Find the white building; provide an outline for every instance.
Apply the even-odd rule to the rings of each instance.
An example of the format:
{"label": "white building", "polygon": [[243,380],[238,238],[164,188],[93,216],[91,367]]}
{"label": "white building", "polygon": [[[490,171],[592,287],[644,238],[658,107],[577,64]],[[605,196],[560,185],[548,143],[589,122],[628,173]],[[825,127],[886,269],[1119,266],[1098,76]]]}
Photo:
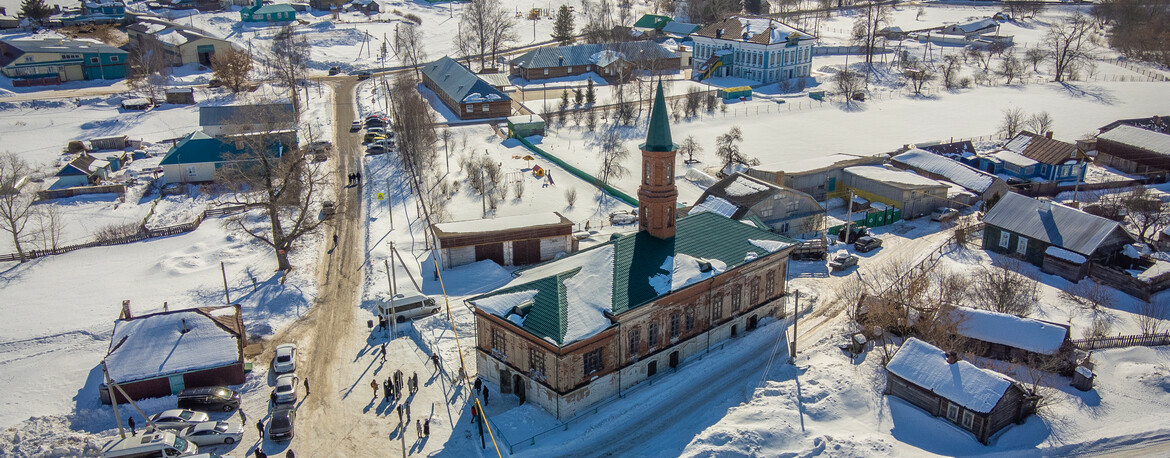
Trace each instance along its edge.
{"label": "white building", "polygon": [[729,76],[759,81],[764,85],[799,78],[805,78],[810,75],[813,47],[817,37],[773,19],[732,16],[724,20],[708,25],[692,35],[694,42],[694,56],[692,66],[692,79],[699,80],[714,77]]}

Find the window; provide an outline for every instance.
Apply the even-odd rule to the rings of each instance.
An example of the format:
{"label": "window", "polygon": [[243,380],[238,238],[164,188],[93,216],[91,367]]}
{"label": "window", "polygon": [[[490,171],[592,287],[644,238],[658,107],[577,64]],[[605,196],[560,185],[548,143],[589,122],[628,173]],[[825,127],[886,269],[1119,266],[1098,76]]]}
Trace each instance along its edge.
{"label": "window", "polygon": [[692,307],[688,307],[685,312],[685,330],[690,331],[694,329],[695,323],[695,309]]}
{"label": "window", "polygon": [[584,356],[584,374],[587,375],[600,371],[603,367],[602,354],[603,348],[598,348],[588,352]]}
{"label": "window", "polygon": [[759,277],[756,277],[751,280],[750,287],[750,305],[754,306],[760,304],[760,281]]}
{"label": "window", "polygon": [[948,402],[947,405],[947,411],[946,416],[950,421],[954,422],[958,421],[959,410],[960,410],[958,406],[952,403]]}
{"label": "window", "polygon": [[110,56],[110,61],[113,62],[118,62],[119,60],[119,56],[113,55],[114,56]]}
{"label": "window", "polygon": [[97,57],[92,57],[91,56],[90,61],[92,64],[98,64],[99,62],[99,58]]}
{"label": "window", "polygon": [[675,219],[675,209],[672,207],[668,209],[668,212],[667,227],[673,227]]}
{"label": "window", "polygon": [[669,162],[666,165],[666,175],[668,179],[667,182],[669,184],[673,184],[674,177],[673,174],[673,163]]}
{"label": "window", "polygon": [[1017,245],[1016,250],[1018,254],[1025,255],[1027,251],[1028,239],[1023,237],[1017,237]]}
{"label": "window", "polygon": [[760,216],[763,218],[769,218],[773,215],[774,205],[769,202],[765,202],[763,206],[759,209]]}
{"label": "window", "polygon": [[529,370],[535,372],[542,374],[545,372],[544,359],[544,353],[536,348],[529,348]]}
{"label": "window", "polygon": [[485,114],[486,113],[490,111],[490,107],[489,104],[483,104],[482,106],[482,110]]}
{"label": "window", "polygon": [[1005,232],[1001,232],[999,244],[1000,247],[1005,248],[1009,247],[1010,237],[1010,233]]}
{"label": "window", "polygon": [[790,200],[786,205],[787,210],[790,214],[791,213],[796,211],[798,207],[798,202],[794,201],[796,200]]}
{"label": "window", "polygon": [[676,313],[671,315],[670,320],[670,335],[671,339],[676,339],[679,335],[680,330],[679,323],[680,325],[679,315]]}
{"label": "window", "polygon": [[643,163],[644,173],[644,177],[643,184],[649,185],[651,180],[651,169],[649,161]]}
{"label": "window", "polygon": [[573,67],[569,66],[568,68],[567,66],[567,72],[571,74],[573,70]]}
{"label": "window", "polygon": [[547,76],[549,74],[549,70],[548,68],[544,68],[543,70],[543,74]]}
{"label": "window", "polygon": [[30,56],[26,56],[28,57],[25,57],[25,62],[32,62],[34,61],[34,57]]}
{"label": "window", "polygon": [[506,343],[506,336],[502,330],[496,329],[492,329],[492,339],[491,343],[493,352],[497,352],[501,355],[506,355],[506,351],[505,347]]}
{"label": "window", "polygon": [[655,348],[657,346],[658,334],[658,325],[656,321],[651,321],[648,326],[648,348],[651,349]]}
{"label": "window", "polygon": [[962,418],[962,426],[967,429],[973,429],[974,417],[973,413],[969,411],[964,411]]}
{"label": "window", "polygon": [[467,105],[466,108],[466,112],[468,113],[472,113],[474,109],[473,106],[469,105]]}
{"label": "window", "polygon": [[765,295],[770,298],[775,295],[775,272],[767,272],[765,276]]}
{"label": "window", "polygon": [[719,295],[714,297],[712,301],[712,313],[713,321],[721,320],[723,312],[723,296]]}
{"label": "window", "polygon": [[629,347],[628,354],[632,356],[637,355],[640,351],[640,328],[634,326],[629,333]]}
{"label": "window", "polygon": [[738,312],[740,308],[742,300],[742,285],[736,285],[733,289],[731,296],[731,311],[733,315]]}

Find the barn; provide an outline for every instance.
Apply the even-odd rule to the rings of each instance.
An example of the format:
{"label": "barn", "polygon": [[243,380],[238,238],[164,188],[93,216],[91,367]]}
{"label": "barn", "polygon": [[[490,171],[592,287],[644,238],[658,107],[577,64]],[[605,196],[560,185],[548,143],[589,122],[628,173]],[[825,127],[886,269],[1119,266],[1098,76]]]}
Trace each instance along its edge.
{"label": "barn", "polygon": [[[130,310],[129,301],[124,301],[121,317],[115,322],[111,340],[111,348],[102,363],[109,376],[131,398],[140,399],[173,395],[186,388],[222,385],[235,385],[243,383],[245,378],[245,365],[243,353],[246,337],[239,305],[205,307],[168,311],[136,316]],[[101,389],[102,402],[108,402],[109,390]],[[119,394],[119,402],[124,402],[124,396]]]}
{"label": "barn", "polygon": [[1074,366],[1072,356],[1074,349],[1070,339],[1070,330],[1068,325],[984,310],[962,307],[956,307],[952,312],[957,334],[965,338],[964,351],[978,356],[1044,368],[1055,371],[1071,371]]}
{"label": "barn", "polygon": [[1151,176],[1164,176],[1170,173],[1170,134],[1140,128],[1128,125],[1120,125],[1097,136],[1096,147],[1098,152],[1097,159],[1098,164],[1114,167],[1123,172]]}
{"label": "barn", "polygon": [[1034,412],[1039,398],[1028,394],[1013,380],[999,373],[977,367],[916,338],[907,339],[887,365],[887,383],[885,394],[898,397],[936,417],[942,417],[974,435],[983,445],[988,445],[991,437],[1013,423],[1021,423]]}
{"label": "barn", "polygon": [[561,253],[571,253],[576,251],[576,241],[571,235],[573,231],[573,222],[556,212],[505,217],[486,220],[474,220],[433,224],[432,229],[440,249],[443,268],[450,268],[483,260],[491,260],[501,265],[518,265],[533,264],[549,260]]}

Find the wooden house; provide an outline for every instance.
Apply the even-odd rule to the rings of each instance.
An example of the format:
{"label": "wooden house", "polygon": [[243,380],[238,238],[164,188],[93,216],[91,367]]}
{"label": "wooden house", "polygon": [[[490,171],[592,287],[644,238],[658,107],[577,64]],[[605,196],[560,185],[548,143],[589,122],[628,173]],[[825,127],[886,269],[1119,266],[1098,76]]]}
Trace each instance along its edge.
{"label": "wooden house", "polygon": [[1074,348],[1070,339],[1070,329],[1068,325],[972,308],[958,307],[951,312],[958,336],[964,337],[963,351],[982,357],[1039,367],[1049,371],[1071,371],[1075,364],[1072,356]]}
{"label": "wooden house", "polygon": [[572,238],[573,223],[558,213],[550,212],[541,214],[504,217],[485,220],[474,220],[432,224],[431,229],[439,246],[442,268],[449,268],[484,260],[491,260],[500,265],[521,265],[538,263],[550,260],[562,254],[576,252],[576,240]]}
{"label": "wooden house", "polygon": [[143,49],[160,48],[170,65],[177,66],[188,64],[196,64],[209,67],[215,54],[227,52],[233,48],[229,41],[210,35],[204,31],[180,24],[156,19],[144,19],[138,23],[125,27],[130,47],[139,47]]}
{"label": "wooden house", "polygon": [[84,186],[97,183],[109,177],[110,169],[110,162],[83,152],[64,166],[54,175],[58,180],[50,187],[54,189]]}
{"label": "wooden house", "polygon": [[977,168],[993,174],[1006,174],[1025,180],[1040,182],[1054,182],[1083,180],[1089,157],[1075,145],[1052,139],[1052,132],[1040,135],[1025,131],[1018,134],[1003,146],[1001,151],[979,156]]}
{"label": "wooden house", "polygon": [[707,188],[692,207],[688,209],[687,214],[695,214],[706,211],[713,212],[735,220],[743,220],[753,216],[767,226],[769,230],[783,235],[797,237],[824,229],[824,210],[819,203],[808,194],[780,186],[740,173],[736,173],[713,184]]}
{"label": "wooden house", "polygon": [[1113,167],[1123,172],[1141,175],[1146,177],[1163,176],[1170,174],[1170,134],[1123,124],[1098,135],[1096,143],[1097,154],[1096,163]]}
{"label": "wooden house", "polygon": [[997,198],[1010,190],[1006,182],[1001,178],[944,156],[918,149],[912,149],[891,158],[892,164],[900,168],[908,169],[928,178],[948,181],[956,184],[975,194],[980,199],[985,201]]}
{"label": "wooden house", "polygon": [[507,95],[479,77],[466,67],[446,56],[424,65],[422,71],[424,85],[435,93],[443,103],[448,108],[460,119],[505,118],[512,114],[512,100]]}
{"label": "wooden house", "polygon": [[970,433],[981,443],[988,445],[992,436],[1013,423],[1020,424],[1035,411],[1038,397],[1028,395],[1018,383],[999,373],[977,367],[916,338],[907,339],[887,364],[887,383],[884,394],[898,397],[936,417],[941,417]]}
{"label": "wooden house", "polygon": [[680,67],[680,58],[677,54],[652,41],[635,41],[611,44],[586,44],[537,48],[509,61],[510,74],[529,81],[578,75],[593,72],[607,79],[623,79],[638,70],[659,74],[677,71]]}

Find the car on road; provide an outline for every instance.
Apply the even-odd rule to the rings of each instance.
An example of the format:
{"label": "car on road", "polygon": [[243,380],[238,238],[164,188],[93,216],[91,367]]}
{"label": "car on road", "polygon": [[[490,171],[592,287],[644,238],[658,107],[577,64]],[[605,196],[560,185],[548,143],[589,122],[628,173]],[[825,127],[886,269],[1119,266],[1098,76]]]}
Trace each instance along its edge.
{"label": "car on road", "polygon": [[350,128],[350,132],[356,132],[361,130],[363,126],[363,125],[362,121],[358,120],[354,120],[356,121],[353,121]]}
{"label": "car on road", "polygon": [[105,458],[163,457],[190,456],[198,453],[198,446],[170,432],[158,432],[156,433],[146,433],[142,436],[134,436],[110,440],[102,448],[100,457]]}
{"label": "car on road", "polygon": [[270,397],[275,404],[282,404],[295,403],[298,398],[298,386],[299,378],[294,374],[285,374],[277,377],[275,386]]}
{"label": "car on road", "polygon": [[179,436],[199,446],[204,446],[222,444],[231,444],[241,441],[244,430],[243,425],[226,421],[207,421],[189,427],[182,430],[179,434]]}
{"label": "car on road", "polygon": [[[273,362],[273,366],[276,373],[291,372],[295,370],[295,346],[292,347],[293,356],[290,363],[280,363],[278,362],[281,358],[280,354],[278,353]],[[322,206],[320,220],[326,220],[332,218],[336,212],[335,204],[331,201],[323,201]],[[294,366],[286,370],[277,370],[275,369],[278,365],[283,366]],[[277,351],[279,352],[280,348],[278,346]]]}
{"label": "car on road", "polygon": [[334,66],[329,68],[328,75],[330,76],[334,76],[339,74],[340,72],[340,68],[336,66]]}
{"label": "car on road", "polygon": [[358,81],[361,81],[372,78],[372,73],[368,71],[362,71],[357,74],[357,77]]}
{"label": "car on road", "polygon": [[178,393],[177,407],[183,409],[214,410],[229,412],[239,407],[241,398],[239,392],[220,386],[188,388]]}
{"label": "car on road", "polygon": [[862,252],[868,252],[874,249],[880,248],[882,245],[882,240],[872,236],[864,236],[857,239],[854,243],[855,250]]}
{"label": "car on road", "polygon": [[[279,345],[276,348],[272,364],[273,370],[276,374],[281,374],[294,372],[296,368],[296,358],[297,348],[295,344],[288,343]],[[332,201],[325,201],[322,206],[322,213],[327,217],[332,215],[335,209]]]}
{"label": "car on road", "polygon": [[154,415],[150,418],[151,422],[159,429],[181,429],[202,422],[208,421],[209,417],[207,413],[183,409],[170,409]]}
{"label": "car on road", "polygon": [[269,439],[276,441],[289,440],[293,439],[294,435],[294,428],[296,416],[296,408],[289,406],[287,407],[279,407],[272,412],[267,429]]}
{"label": "car on road", "polygon": [[845,250],[838,250],[828,264],[831,269],[835,271],[840,271],[857,265],[859,258]]}
{"label": "car on road", "polygon": [[951,208],[941,207],[934,210],[929,218],[934,221],[945,222],[953,220],[959,216],[958,210]]}

